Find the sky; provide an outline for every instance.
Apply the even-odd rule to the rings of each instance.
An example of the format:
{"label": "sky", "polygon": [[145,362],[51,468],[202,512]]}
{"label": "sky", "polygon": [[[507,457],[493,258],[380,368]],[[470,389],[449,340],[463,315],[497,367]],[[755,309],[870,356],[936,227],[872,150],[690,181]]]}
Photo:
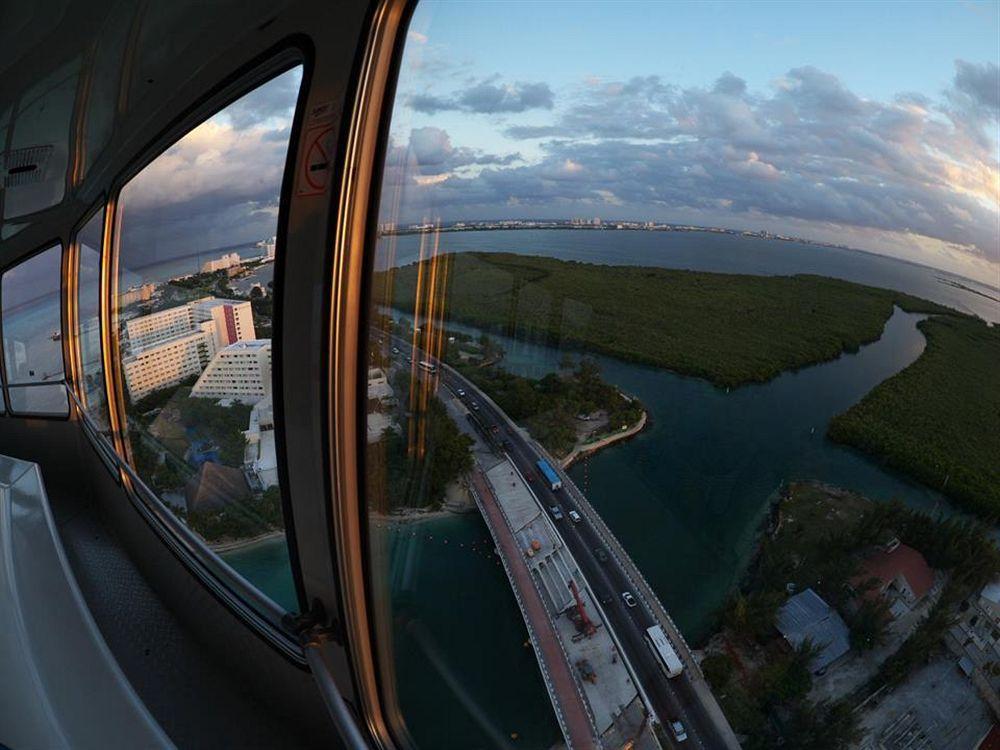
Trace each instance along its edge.
{"label": "sky", "polygon": [[996,3],[842,3],[437,2],[423,0],[412,19],[394,106],[382,218],[399,222],[503,218],[571,218],[642,219],[773,231],[892,255],[1000,285],[1000,230],[998,226],[998,113],[1000,109],[1000,6]]}
{"label": "sky", "polygon": [[[703,3],[454,1],[422,0],[410,24],[392,116],[380,218],[398,222],[507,218],[572,218],[639,219],[770,231],[847,245],[934,266],[1000,287],[1000,151],[1000,2]],[[196,129],[152,163],[124,191],[123,262],[128,267],[274,235],[281,178],[301,69],[293,69],[252,92]]]}
{"label": "sky", "polygon": [[268,238],[276,234],[278,204],[294,110],[302,78],[302,67],[295,67],[263,84],[217,113],[158,156],[123,188],[120,199],[122,218],[120,264],[125,270],[137,270],[180,257]]}

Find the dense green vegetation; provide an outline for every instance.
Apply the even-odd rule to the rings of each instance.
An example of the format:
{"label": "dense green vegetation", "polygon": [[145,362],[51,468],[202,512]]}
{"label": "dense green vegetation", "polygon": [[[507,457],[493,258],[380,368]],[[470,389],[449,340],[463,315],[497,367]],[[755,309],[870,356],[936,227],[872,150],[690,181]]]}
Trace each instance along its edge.
{"label": "dense green vegetation", "polygon": [[201,272],[182,278],[169,280],[168,285],[190,292],[194,292],[197,296],[227,296],[231,291],[229,284],[229,275],[225,269],[212,272]]}
{"label": "dense green vegetation", "polygon": [[[785,370],[828,360],[879,338],[895,303],[909,312],[946,313],[946,308],[905,294],[818,276],[776,277],[722,274],[643,267],[597,265],[505,253],[461,253],[450,255],[445,314],[449,319],[564,348],[578,348],[652,365],[703,378],[724,387],[769,380]],[[378,301],[403,309],[413,309],[418,267],[415,263],[394,271],[392,298]],[[376,282],[373,289],[385,289],[388,285]]]}
{"label": "dense green vegetation", "polygon": [[827,433],[831,439],[857,447],[953,498],[956,502],[994,523],[1000,516],[1000,327],[991,327],[973,318],[932,317],[918,324],[928,341],[926,350],[914,364],[876,387],[858,404],[832,420]]}
{"label": "dense green vegetation", "polygon": [[193,431],[200,439],[205,440],[218,447],[220,462],[228,466],[239,467],[243,465],[246,442],[244,431],[248,428],[251,406],[236,401],[229,406],[219,406],[214,399],[183,397],[177,400],[182,424]]}
{"label": "dense green vegetation", "polygon": [[[402,419],[398,429],[387,429],[378,441],[369,446],[366,456],[369,465],[366,472],[369,494],[382,513],[401,508],[440,507],[447,485],[472,469],[473,460],[470,450],[473,443],[471,438],[459,430],[448,414],[442,402],[435,396],[430,396],[424,409],[416,408]],[[396,392],[406,398],[409,388],[397,383]]]}
{"label": "dense green vegetation", "polygon": [[602,379],[599,367],[592,359],[582,358],[574,369],[571,362],[564,362],[572,368],[557,374],[552,372],[537,380],[512,374],[496,366],[491,367],[457,366],[460,371],[487,394],[514,420],[524,425],[534,437],[554,455],[561,456],[571,452],[577,440],[576,415],[589,415],[599,411],[606,412],[608,421],[607,432],[613,432],[634,425],[642,415],[643,407],[639,401],[625,397],[619,390]]}
{"label": "dense green vegetation", "polygon": [[741,745],[749,750],[768,750],[775,747],[805,748],[837,750],[848,747],[859,738],[858,719],[846,702],[812,702],[807,696],[812,686],[811,664],[816,648],[807,640],[798,649],[790,650],[776,641],[768,644],[763,653],[762,665],[754,669],[738,664],[729,655],[717,654],[707,657],[701,666],[735,732],[742,737]]}

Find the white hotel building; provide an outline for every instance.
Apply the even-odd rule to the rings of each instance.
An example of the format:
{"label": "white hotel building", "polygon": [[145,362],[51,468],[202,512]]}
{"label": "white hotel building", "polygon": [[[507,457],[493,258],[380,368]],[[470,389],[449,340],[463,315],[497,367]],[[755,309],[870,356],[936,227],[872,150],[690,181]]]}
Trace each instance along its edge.
{"label": "white hotel building", "polygon": [[222,270],[226,270],[232,267],[240,265],[242,261],[238,253],[232,252],[221,256],[217,259],[207,261],[202,264],[201,269],[201,273],[212,273]]}
{"label": "white hotel building", "polygon": [[238,400],[246,404],[254,404],[271,393],[271,339],[238,341],[219,350],[205,369],[192,389],[191,396],[224,400]]}
{"label": "white hotel building", "polygon": [[123,370],[130,397],[135,402],[156,390],[176,384],[203,371],[219,350],[239,341],[255,339],[251,305],[247,301],[223,300],[209,297],[127,321],[124,325]]}

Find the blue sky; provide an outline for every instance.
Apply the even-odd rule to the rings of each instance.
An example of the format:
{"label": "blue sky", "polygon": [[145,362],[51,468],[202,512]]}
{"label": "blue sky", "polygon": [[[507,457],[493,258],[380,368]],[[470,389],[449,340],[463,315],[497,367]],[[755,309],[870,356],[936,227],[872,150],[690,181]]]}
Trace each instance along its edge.
{"label": "blue sky", "polygon": [[683,221],[772,230],[849,244],[934,265],[998,284],[997,151],[1000,17],[997,3],[841,3],[439,2],[423,0],[411,25],[395,106],[387,190],[403,190],[396,220],[595,216]]}

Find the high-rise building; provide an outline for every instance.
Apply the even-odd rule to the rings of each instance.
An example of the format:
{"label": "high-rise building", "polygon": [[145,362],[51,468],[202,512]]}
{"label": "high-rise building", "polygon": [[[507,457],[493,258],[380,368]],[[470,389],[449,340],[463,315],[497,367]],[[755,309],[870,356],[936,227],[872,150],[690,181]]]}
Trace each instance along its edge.
{"label": "high-rise building", "polygon": [[230,267],[240,265],[241,259],[238,253],[232,252],[221,256],[220,258],[204,262],[201,267],[201,273],[213,273],[217,271],[229,269]]}
{"label": "high-rise building", "polygon": [[209,321],[213,322],[216,338],[216,348],[221,349],[236,342],[256,339],[251,303],[245,301],[227,300],[208,297],[190,303],[186,306],[190,309],[193,323],[199,323]]}
{"label": "high-rise building", "polygon": [[128,351],[134,354],[167,340],[190,333],[194,329],[191,311],[187,306],[182,305],[130,319],[125,324],[125,336]]}
{"label": "high-rise building", "polygon": [[271,393],[271,339],[248,340],[240,341],[218,350],[192,389],[191,397],[237,400],[248,404],[255,403]]}
{"label": "high-rise building", "polygon": [[155,285],[151,283],[145,283],[140,286],[131,288],[123,292],[119,296],[119,303],[120,307],[126,307],[135,303],[149,301],[152,297],[155,290]]}
{"label": "high-rise building", "polygon": [[123,348],[127,354],[123,359],[123,368],[130,397],[135,401],[156,390],[174,385],[203,371],[217,351],[237,342],[256,339],[250,302],[207,297],[185,304],[125,321]]}
{"label": "high-rise building", "polygon": [[257,245],[262,248],[263,251],[262,260],[267,261],[273,261],[275,257],[276,241],[276,237],[273,236],[265,240],[258,242]]}
{"label": "high-rise building", "polygon": [[136,351],[122,359],[123,370],[129,394],[134,402],[157,390],[179,383],[188,378],[199,374],[211,360],[215,352],[215,339],[210,323],[153,345]]}

